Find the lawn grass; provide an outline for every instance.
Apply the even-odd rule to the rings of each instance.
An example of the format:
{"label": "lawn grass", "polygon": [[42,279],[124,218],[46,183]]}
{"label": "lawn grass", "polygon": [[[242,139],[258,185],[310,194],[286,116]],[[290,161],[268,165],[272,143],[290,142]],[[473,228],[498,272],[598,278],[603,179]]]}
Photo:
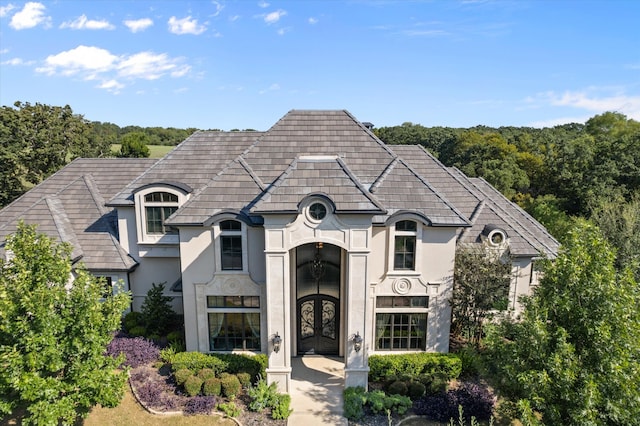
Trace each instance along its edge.
{"label": "lawn grass", "polygon": [[128,385],[123,401],[116,407],[112,408],[95,407],[91,412],[88,417],[82,424],[86,426],[102,426],[106,425],[115,426],[153,426],[157,425],[198,426],[210,425],[217,426],[236,426],[235,422],[217,415],[212,415],[208,416],[202,415],[191,416],[173,415],[157,415],[149,413],[138,404],[134,397]]}
{"label": "lawn grass", "polygon": [[[162,158],[176,146],[158,145],[147,145],[150,151],[150,158]],[[111,144],[111,152],[116,156],[120,151],[121,144]]]}

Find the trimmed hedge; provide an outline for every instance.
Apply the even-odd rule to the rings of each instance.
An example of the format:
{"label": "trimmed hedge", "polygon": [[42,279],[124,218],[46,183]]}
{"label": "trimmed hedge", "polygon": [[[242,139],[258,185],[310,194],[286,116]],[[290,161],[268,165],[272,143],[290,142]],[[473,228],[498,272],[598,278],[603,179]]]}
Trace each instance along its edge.
{"label": "trimmed hedge", "polygon": [[449,380],[458,378],[462,370],[462,364],[459,358],[455,354],[432,353],[410,353],[408,354],[372,355],[369,358],[369,380],[376,382],[382,382],[398,376],[408,376],[417,377],[423,375],[427,375],[431,376],[442,375],[448,378]]}
{"label": "trimmed hedge", "polygon": [[266,369],[268,365],[268,358],[266,354],[249,355],[247,354],[210,354],[209,356],[214,357],[226,363],[227,367],[224,371],[232,374],[247,373],[251,375],[251,382],[256,382],[258,377],[266,377]]}
{"label": "trimmed hedge", "polygon": [[170,356],[169,362],[171,363],[172,369],[175,372],[182,369],[188,369],[195,373],[203,369],[211,369],[217,375],[228,370],[228,363],[214,356],[198,352],[179,352]]}

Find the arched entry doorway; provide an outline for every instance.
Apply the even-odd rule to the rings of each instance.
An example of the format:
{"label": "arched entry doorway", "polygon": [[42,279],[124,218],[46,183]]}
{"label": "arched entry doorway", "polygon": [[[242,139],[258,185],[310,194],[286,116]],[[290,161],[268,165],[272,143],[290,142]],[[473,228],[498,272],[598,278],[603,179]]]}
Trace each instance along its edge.
{"label": "arched entry doorway", "polygon": [[341,248],[330,244],[324,244],[317,242],[296,247],[296,309],[297,351],[298,355],[309,354],[315,354],[338,355],[340,342],[340,316]]}

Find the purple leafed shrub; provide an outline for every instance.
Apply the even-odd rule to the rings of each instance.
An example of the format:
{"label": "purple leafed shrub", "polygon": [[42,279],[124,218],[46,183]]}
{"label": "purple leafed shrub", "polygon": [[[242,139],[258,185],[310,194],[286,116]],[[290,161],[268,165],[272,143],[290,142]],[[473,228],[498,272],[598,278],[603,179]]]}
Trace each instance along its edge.
{"label": "purple leafed shrub", "polygon": [[123,353],[125,354],[125,359],[123,365],[135,368],[141,365],[155,361],[159,359],[159,347],[153,342],[141,337],[132,338],[123,336],[122,334],[117,334],[107,347],[107,353],[109,356],[116,357]]}
{"label": "purple leafed shrub", "polygon": [[212,396],[194,396],[196,397],[189,398],[189,400],[186,404],[183,411],[185,415],[189,415],[208,414],[215,408],[216,402],[216,398]]}
{"label": "purple leafed shrub", "polygon": [[459,388],[435,395],[425,396],[415,401],[413,408],[417,415],[424,415],[434,420],[441,422],[447,422],[452,418],[458,418],[458,405],[463,407],[465,418],[475,417],[479,421],[489,420],[492,414],[495,403],[495,397],[486,387],[475,383],[464,383]]}
{"label": "purple leafed shrub", "polygon": [[147,405],[158,407],[161,401],[160,400],[162,393],[160,388],[151,382],[145,382],[137,385],[136,390],[137,394],[141,401]]}

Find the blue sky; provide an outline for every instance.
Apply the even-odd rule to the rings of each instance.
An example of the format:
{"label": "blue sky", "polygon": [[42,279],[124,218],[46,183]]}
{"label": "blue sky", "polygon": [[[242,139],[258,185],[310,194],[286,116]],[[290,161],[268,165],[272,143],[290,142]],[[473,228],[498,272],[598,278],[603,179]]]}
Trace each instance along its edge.
{"label": "blue sky", "polygon": [[380,127],[411,122],[428,126],[470,127],[476,125],[550,126],[568,122],[580,122],[605,111],[617,111],[640,121],[640,0],[592,1],[472,1],[386,1],[382,0],[324,1],[237,0],[233,1],[40,1],[22,2],[1,0],[0,5],[0,105],[12,105],[16,101],[62,106],[67,104],[87,119],[125,125],[266,130],[290,109],[347,109],[361,121],[369,121]]}

